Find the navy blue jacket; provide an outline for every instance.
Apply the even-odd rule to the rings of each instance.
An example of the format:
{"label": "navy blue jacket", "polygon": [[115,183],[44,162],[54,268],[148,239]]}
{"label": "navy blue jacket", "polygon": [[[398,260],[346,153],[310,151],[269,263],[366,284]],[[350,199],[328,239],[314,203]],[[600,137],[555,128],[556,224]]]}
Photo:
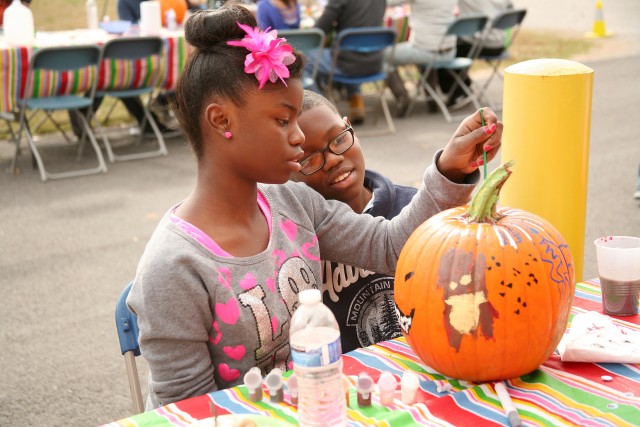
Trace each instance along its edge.
{"label": "navy blue jacket", "polygon": [[[400,336],[401,332],[395,312],[393,292],[394,277],[356,268],[352,266],[322,260],[323,282],[323,301],[333,312],[340,327],[342,349],[342,353]],[[393,184],[389,179],[373,171],[366,170],[364,185],[373,191],[373,205],[365,213],[390,219],[398,215],[404,206],[408,205],[418,189]]]}

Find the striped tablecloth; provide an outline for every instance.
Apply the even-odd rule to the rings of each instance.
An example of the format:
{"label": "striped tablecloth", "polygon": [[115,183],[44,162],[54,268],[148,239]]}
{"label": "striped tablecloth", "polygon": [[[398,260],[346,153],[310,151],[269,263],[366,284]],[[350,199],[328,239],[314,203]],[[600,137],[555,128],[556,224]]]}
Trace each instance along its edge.
{"label": "striped tablecloth", "polygon": [[[473,384],[444,377],[421,363],[403,338],[399,338],[348,353],[344,357],[344,372],[352,382],[348,412],[349,426],[379,426],[403,427],[420,425],[435,426],[509,426],[492,384]],[[508,390],[525,426],[602,426],[619,427],[640,425],[640,365],[620,364],[562,363],[558,355],[554,355],[535,371],[506,383]],[[209,403],[212,399],[220,415],[230,413],[250,413],[268,415],[296,424],[296,408],[290,404],[290,397],[285,389],[285,402],[278,404],[271,403],[266,392],[261,403],[250,402],[245,386],[239,387],[189,399],[112,423],[107,426],[186,426],[196,420],[212,416]],[[373,406],[366,408],[357,407],[355,380],[360,372],[368,372],[376,382],[381,371],[389,371],[399,379],[405,370],[417,372],[421,379],[416,403],[411,405],[402,404],[398,393],[392,406],[381,406],[378,393],[373,394]],[[572,315],[592,310],[601,311],[599,283],[596,279],[577,284]],[[640,315],[613,319],[619,325],[640,332]],[[452,387],[452,392],[438,393],[437,388],[449,383]],[[613,376],[613,381],[603,383],[601,375]]]}
{"label": "striped tablecloth", "polygon": [[[153,80],[159,89],[172,90],[175,86],[186,60],[187,54],[187,44],[181,32],[165,32],[162,36],[164,43],[163,53],[160,58],[144,61],[107,61],[100,67],[98,89],[115,89],[139,87],[143,82]],[[50,38],[43,37],[36,40],[36,47],[26,46],[12,47],[0,42],[0,112],[8,112],[16,110],[16,101],[25,95],[29,60],[34,50],[42,46],[89,43],[94,42],[100,44],[112,37],[105,33],[101,36],[94,33],[91,38],[75,37],[73,32],[52,32]],[[89,72],[36,73],[32,90],[33,95],[82,93],[89,87],[95,74],[94,70]]]}

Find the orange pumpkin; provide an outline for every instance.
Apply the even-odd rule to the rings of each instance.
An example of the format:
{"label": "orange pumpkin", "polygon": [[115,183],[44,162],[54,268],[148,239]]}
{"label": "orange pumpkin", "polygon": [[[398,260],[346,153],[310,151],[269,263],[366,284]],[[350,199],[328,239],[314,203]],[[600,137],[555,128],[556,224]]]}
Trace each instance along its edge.
{"label": "orange pumpkin", "polygon": [[159,0],[161,9],[162,25],[167,27],[166,14],[169,9],[173,9],[176,14],[176,23],[181,24],[185,16],[187,9],[187,5],[185,0]]}
{"label": "orange pumpkin", "polygon": [[550,223],[534,214],[511,208],[495,209],[500,189],[510,174],[510,162],[494,171],[482,184],[470,205],[443,211],[423,223],[410,237],[400,254],[395,276],[395,300],[401,328],[411,347],[426,365],[447,376],[467,381],[482,382],[518,377],[534,370],[552,354],[565,331],[575,288],[575,276],[572,256],[564,239]]}

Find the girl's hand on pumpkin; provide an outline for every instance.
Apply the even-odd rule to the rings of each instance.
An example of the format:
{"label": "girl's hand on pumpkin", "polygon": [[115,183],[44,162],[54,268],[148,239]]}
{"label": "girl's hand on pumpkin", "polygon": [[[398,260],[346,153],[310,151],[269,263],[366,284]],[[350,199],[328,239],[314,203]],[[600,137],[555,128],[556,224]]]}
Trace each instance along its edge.
{"label": "girl's hand on pumpkin", "polygon": [[492,109],[486,107],[482,109],[485,123],[483,127],[479,110],[463,120],[438,159],[437,166],[440,172],[452,182],[463,182],[466,176],[470,174],[484,164],[483,154],[486,150],[487,162],[494,158],[500,148],[503,125],[498,119]]}

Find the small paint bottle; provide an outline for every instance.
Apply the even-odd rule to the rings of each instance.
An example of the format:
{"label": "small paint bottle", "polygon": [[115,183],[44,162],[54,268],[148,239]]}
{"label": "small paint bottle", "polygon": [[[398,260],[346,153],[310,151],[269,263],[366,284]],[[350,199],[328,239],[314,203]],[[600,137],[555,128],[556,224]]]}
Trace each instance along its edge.
{"label": "small paint bottle", "polygon": [[258,402],[262,400],[262,377],[260,369],[257,367],[253,367],[245,374],[244,379],[244,383],[248,390],[249,395],[249,399],[254,402]]}
{"label": "small paint bottle", "polygon": [[268,388],[271,402],[278,403],[282,402],[284,399],[284,382],[282,376],[282,372],[279,368],[275,368],[265,377],[265,382]]}
{"label": "small paint bottle", "polygon": [[397,389],[397,380],[391,373],[387,371],[383,371],[380,375],[379,379],[377,384],[380,392],[380,399],[382,405],[390,405],[393,403],[396,387]]}
{"label": "small paint bottle", "polygon": [[297,406],[298,402],[298,386],[297,375],[294,373],[289,376],[287,383],[287,387],[289,391],[292,405]]}
{"label": "small paint bottle", "polygon": [[371,406],[371,397],[374,386],[374,381],[365,371],[359,374],[357,381],[357,402],[358,406]]}
{"label": "small paint bottle", "polygon": [[418,376],[414,372],[410,371],[405,371],[402,376],[400,383],[401,389],[401,395],[403,403],[407,404],[411,404],[415,402],[415,397],[420,384],[420,380]]}

